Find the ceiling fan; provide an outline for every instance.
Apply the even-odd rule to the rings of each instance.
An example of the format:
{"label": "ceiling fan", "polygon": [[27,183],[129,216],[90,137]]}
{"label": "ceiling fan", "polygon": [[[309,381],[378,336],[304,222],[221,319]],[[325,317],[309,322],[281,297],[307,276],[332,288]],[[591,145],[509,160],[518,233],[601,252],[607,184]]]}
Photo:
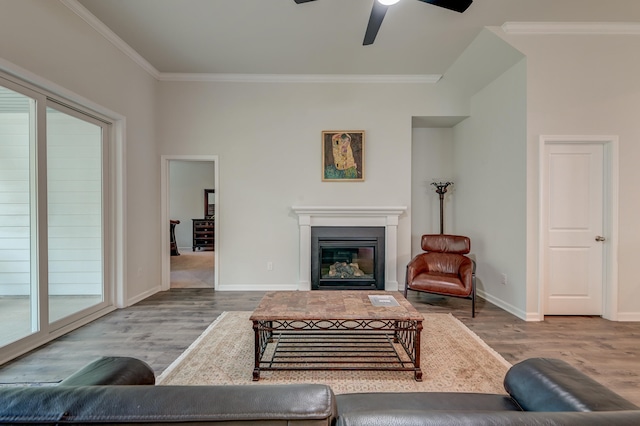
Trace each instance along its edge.
{"label": "ceiling fan", "polygon": [[[387,11],[388,7],[398,2],[400,0],[374,0],[368,24],[363,41],[363,45],[369,45],[373,43]],[[461,13],[465,11],[469,7],[473,0],[417,0]],[[296,4],[300,4],[310,2],[316,0],[294,0]]]}

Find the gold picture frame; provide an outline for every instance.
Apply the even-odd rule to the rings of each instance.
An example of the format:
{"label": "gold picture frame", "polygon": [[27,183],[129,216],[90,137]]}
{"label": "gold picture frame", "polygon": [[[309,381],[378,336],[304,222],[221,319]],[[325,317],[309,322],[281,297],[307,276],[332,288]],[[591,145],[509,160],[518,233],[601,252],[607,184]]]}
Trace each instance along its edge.
{"label": "gold picture frame", "polygon": [[349,130],[341,131],[322,131],[322,181],[333,182],[360,182],[364,181],[365,130]]}

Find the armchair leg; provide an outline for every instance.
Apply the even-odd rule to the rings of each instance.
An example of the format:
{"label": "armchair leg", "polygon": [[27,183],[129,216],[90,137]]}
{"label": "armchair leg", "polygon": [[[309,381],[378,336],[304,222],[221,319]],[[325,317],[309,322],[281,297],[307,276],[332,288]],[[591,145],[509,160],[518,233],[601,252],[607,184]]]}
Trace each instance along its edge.
{"label": "armchair leg", "polygon": [[475,318],[475,303],[476,305],[475,289],[472,293],[472,318]]}
{"label": "armchair leg", "polygon": [[405,275],[405,280],[404,295],[405,299],[407,297],[408,289],[408,266],[406,267],[407,271]]}
{"label": "armchair leg", "polygon": [[476,296],[476,281],[475,272],[474,275],[472,277],[472,293],[471,291],[472,297],[472,318],[475,318],[475,314]]}

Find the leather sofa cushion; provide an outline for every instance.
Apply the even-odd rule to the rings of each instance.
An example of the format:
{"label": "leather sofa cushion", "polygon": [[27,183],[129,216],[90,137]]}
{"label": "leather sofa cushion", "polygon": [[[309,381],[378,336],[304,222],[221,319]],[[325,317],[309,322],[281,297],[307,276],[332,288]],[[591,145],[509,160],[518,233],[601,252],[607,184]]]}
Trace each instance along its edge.
{"label": "leather sofa cushion", "polygon": [[484,410],[489,411],[520,411],[518,405],[507,395],[472,393],[438,392],[405,392],[401,393],[361,393],[336,395],[339,416],[348,413],[365,413],[375,411],[388,411],[392,412],[403,411],[411,411],[430,412],[435,410],[468,411]]}
{"label": "leather sofa cushion", "polygon": [[601,426],[605,425],[626,426],[637,426],[640,422],[640,411],[579,412],[548,413],[534,412],[520,412],[508,411],[504,412],[468,411],[451,412],[443,411],[434,411],[429,413],[410,411],[406,412],[398,411],[375,412],[346,414],[338,418],[336,426],[433,426],[437,425],[468,426],[511,426],[515,425],[540,426]]}
{"label": "leather sofa cushion", "polygon": [[320,425],[327,426],[334,424],[336,414],[335,397],[329,386],[309,384],[295,385],[195,386],[102,386],[0,387],[0,423],[96,424],[101,423],[114,424],[145,423],[152,424],[175,423],[186,424],[228,422],[235,425],[252,424],[302,424],[306,426]]}

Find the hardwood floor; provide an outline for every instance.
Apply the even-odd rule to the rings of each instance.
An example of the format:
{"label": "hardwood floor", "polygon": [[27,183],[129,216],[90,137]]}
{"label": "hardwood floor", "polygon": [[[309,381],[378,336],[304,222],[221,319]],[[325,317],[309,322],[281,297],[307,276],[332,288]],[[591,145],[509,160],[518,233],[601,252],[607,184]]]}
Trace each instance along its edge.
{"label": "hardwood floor", "polygon": [[[116,311],[0,367],[0,383],[55,383],[101,355],[133,356],[147,361],[158,375],[193,342],[218,315],[225,311],[253,310],[264,294],[260,292],[215,292],[211,289],[174,289],[154,295],[131,307]],[[471,318],[470,301],[409,292],[408,298],[419,311],[452,313],[508,361],[514,363],[530,357],[551,357],[563,359],[636,404],[640,405],[640,323],[611,322],[597,317],[549,317],[543,322],[526,322],[481,299],[478,301],[476,318]]]}

